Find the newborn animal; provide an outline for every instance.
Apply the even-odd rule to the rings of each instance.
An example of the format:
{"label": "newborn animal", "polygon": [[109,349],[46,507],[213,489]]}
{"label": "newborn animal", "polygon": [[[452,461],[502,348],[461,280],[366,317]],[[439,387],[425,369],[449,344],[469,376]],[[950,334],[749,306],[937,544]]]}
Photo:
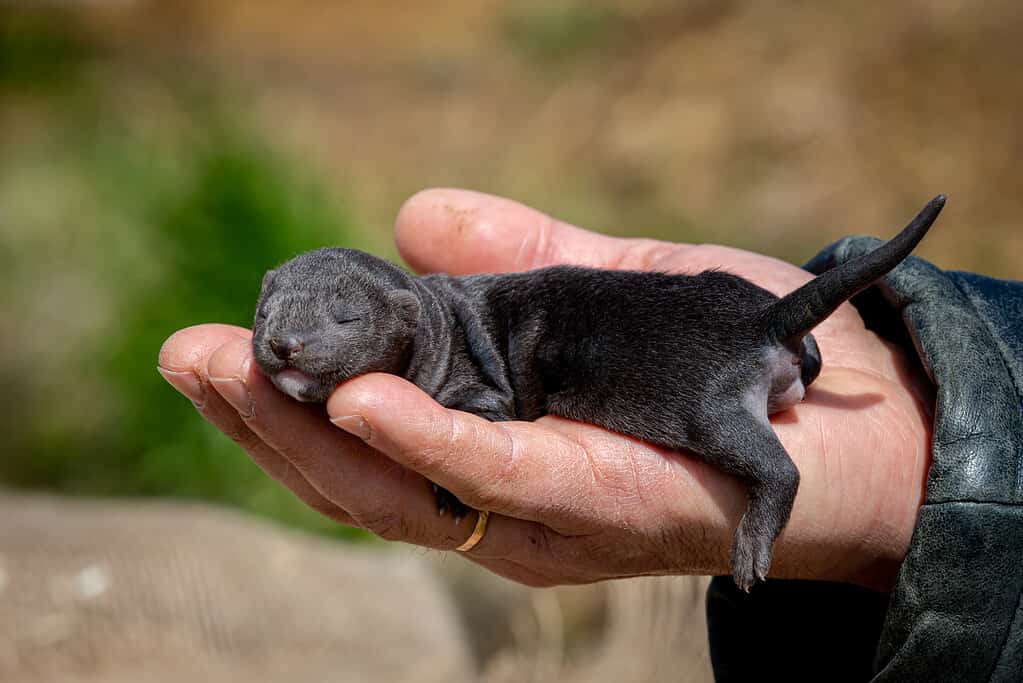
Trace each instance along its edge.
{"label": "newborn animal", "polygon": [[[686,451],[744,482],[749,502],[735,532],[731,558],[734,580],[745,591],[768,574],[773,543],[789,518],[800,474],[773,431],[767,416],[797,404],[820,371],[821,357],[810,331],[845,301],[899,265],[926,233],[946,201],[939,194],[898,235],[874,251],[840,265],[781,298],[738,276],[714,270],[691,275],[606,270],[561,266],[510,274],[412,276],[387,262],[353,249],[329,248],[305,253],[266,274],[259,298],[253,334],[254,357],[264,373],[282,391],[300,401],[323,402],[338,384],[363,373],[384,372],[406,377],[446,407],[474,413],[491,420],[532,420],[551,414],[596,425],[668,448]],[[464,506],[438,487],[440,509],[464,515]]]}

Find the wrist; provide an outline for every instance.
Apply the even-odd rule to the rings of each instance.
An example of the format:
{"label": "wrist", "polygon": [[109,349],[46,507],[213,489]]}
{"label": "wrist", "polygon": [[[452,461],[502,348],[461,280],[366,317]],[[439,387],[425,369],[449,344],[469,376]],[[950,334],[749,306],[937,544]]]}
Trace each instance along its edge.
{"label": "wrist", "polygon": [[780,577],[850,582],[877,590],[890,591],[910,545],[920,506],[924,500],[926,479],[930,462],[931,406],[914,389],[913,372],[900,373],[897,379],[885,378],[860,370],[834,367],[820,377],[806,404],[797,407],[795,419],[774,424],[780,438],[801,469],[802,481],[789,525],[779,540],[776,569],[771,574]]}

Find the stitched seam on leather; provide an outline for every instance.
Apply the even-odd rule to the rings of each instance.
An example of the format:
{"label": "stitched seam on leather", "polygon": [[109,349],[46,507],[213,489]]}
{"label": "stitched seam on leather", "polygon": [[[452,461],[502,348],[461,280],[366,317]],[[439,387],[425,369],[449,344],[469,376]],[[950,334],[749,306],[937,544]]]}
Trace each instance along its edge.
{"label": "stitched seam on leather", "polygon": [[[966,299],[977,313],[978,317],[992,339],[1005,370],[1012,379],[1013,388],[1017,398],[1017,404],[1023,407],[1023,396],[1020,392],[1022,379],[1016,376],[1013,365],[1008,361],[1006,351],[1000,337],[996,332],[987,316],[983,315],[974,302],[972,285],[964,281],[960,283],[959,278],[948,276],[953,285]],[[1023,487],[1023,463],[1018,456],[1016,462],[1016,473],[1015,490],[1020,491]],[[1017,451],[1019,447],[1017,436]]]}

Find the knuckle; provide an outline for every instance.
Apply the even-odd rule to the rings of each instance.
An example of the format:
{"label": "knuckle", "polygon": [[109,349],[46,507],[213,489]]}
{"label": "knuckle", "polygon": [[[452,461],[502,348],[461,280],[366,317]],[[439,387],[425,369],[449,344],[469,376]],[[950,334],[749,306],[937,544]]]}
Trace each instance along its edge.
{"label": "knuckle", "polygon": [[522,474],[522,460],[521,445],[508,430],[501,428],[497,429],[503,438],[503,442],[496,450],[492,459],[494,463],[491,479],[496,490],[503,490],[521,480]]}
{"label": "knuckle", "polygon": [[498,424],[494,433],[499,436],[499,441],[486,451],[479,454],[488,458],[490,465],[487,472],[487,480],[494,493],[507,490],[522,481],[523,474],[522,469],[523,455],[522,451],[523,445],[512,433]]}
{"label": "knuckle", "polygon": [[622,252],[619,260],[615,267],[645,270],[657,269],[677,254],[678,250],[676,245],[652,239],[641,238],[629,241],[628,245]]}
{"label": "knuckle", "polygon": [[552,217],[544,215],[537,225],[536,229],[525,234],[520,252],[523,261],[522,265],[534,268],[553,264],[559,260],[556,255],[557,245],[553,237],[560,223]]}

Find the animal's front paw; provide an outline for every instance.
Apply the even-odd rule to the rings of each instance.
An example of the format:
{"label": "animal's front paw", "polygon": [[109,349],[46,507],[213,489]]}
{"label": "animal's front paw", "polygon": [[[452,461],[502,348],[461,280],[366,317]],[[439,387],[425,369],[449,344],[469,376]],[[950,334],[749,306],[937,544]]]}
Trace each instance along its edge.
{"label": "animal's front paw", "polygon": [[461,521],[468,512],[469,508],[450,492],[436,484],[431,484],[433,490],[436,497],[438,514],[443,515],[450,511],[456,523]]}
{"label": "animal's front paw", "polygon": [[772,547],[772,539],[770,534],[758,533],[750,524],[748,515],[744,515],[737,528],[732,551],[732,566],[733,578],[737,586],[747,594],[756,582],[766,580],[771,565]]}

